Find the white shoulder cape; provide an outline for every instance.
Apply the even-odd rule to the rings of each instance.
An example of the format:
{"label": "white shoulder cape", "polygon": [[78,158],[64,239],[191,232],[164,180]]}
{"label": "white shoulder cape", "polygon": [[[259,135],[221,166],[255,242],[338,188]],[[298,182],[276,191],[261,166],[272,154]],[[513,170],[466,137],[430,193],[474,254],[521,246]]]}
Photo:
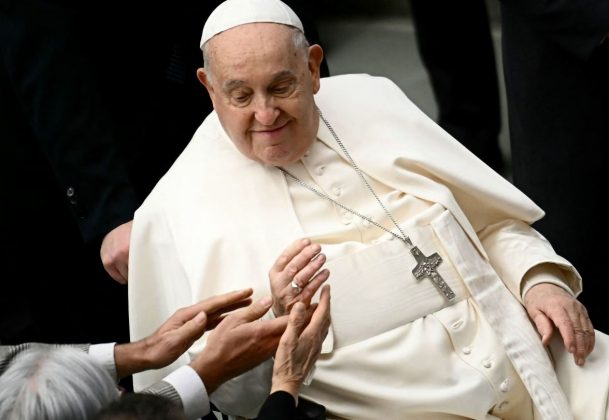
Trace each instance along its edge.
{"label": "white shoulder cape", "polygon": [[[187,147],[136,213],[133,226],[129,273],[129,298],[131,339],[136,340],[150,334],[179,308],[215,294],[246,287],[254,287],[256,299],[269,293],[267,272],[284,247],[304,234],[294,212],[284,176],[275,168],[249,160],[238,152],[222,128],[215,112],[206,118]],[[502,220],[515,219],[530,223],[542,217],[543,213],[531,200],[484,164],[425,115],[390,80],[364,75],[346,75],[322,79],[320,92],[315,97],[316,103],[341,139],[363,172],[396,189],[432,202],[437,202],[449,209],[482,255],[486,254],[476,232]],[[190,361],[186,354],[165,369],[136,375],[134,382],[137,389],[150,385],[177,367]],[[335,142],[321,120],[317,138],[337,150]],[[201,350],[201,340],[190,350],[195,353]]]}

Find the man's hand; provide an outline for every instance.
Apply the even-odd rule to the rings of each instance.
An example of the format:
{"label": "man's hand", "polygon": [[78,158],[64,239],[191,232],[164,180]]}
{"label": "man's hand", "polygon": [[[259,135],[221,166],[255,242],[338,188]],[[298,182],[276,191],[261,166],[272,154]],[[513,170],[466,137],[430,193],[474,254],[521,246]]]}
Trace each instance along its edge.
{"label": "man's hand", "polygon": [[255,367],[272,356],[287,325],[288,319],[284,317],[262,321],[258,320],[270,309],[272,303],[271,297],[267,297],[249,306],[226,317],[209,336],[205,348],[189,365],[199,374],[209,394],[226,381]]}
{"label": "man's hand", "polygon": [[100,250],[100,256],[104,267],[107,272],[113,279],[122,284],[127,284],[128,278],[128,269],[129,249],[132,226],[132,220],[117,227],[108,233],[103,239]]}
{"label": "man's hand", "polygon": [[212,297],[190,306],[178,310],[152,335],[134,343],[115,345],[115,360],[118,378],[149,369],[157,369],[168,365],[174,361],[181,355],[207,330],[212,329],[222,321],[226,312],[249,305],[251,300],[252,289],[245,289]]}
{"label": "man's hand", "polygon": [[330,286],[326,285],[322,290],[319,305],[310,305],[313,310],[312,317],[307,316],[307,312],[303,303],[297,302],[291,309],[288,326],[280,341],[275,358],[271,393],[278,391],[284,391],[290,393],[298,402],[298,395],[301,385],[313,367],[320,353],[322,344],[328,332],[330,324]]}
{"label": "man's hand", "polygon": [[[322,247],[318,244],[312,244],[309,238],[304,238],[296,241],[289,246],[276,261],[270,271],[269,275],[273,297],[273,311],[276,316],[282,316],[288,313],[296,302],[303,302],[307,308],[313,296],[322,284],[329,276],[329,271],[325,269],[318,272],[327,259],[324,254],[320,252]],[[292,287],[293,282],[298,288]]]}
{"label": "man's hand", "polygon": [[583,366],[586,358],[593,350],[595,343],[595,332],[585,307],[577,300],[561,287],[548,283],[541,283],[532,287],[525,296],[524,303],[530,317],[534,322],[541,336],[544,345],[548,345],[555,326],[559,331],[563,339],[567,351],[573,354],[575,362],[578,366]]}

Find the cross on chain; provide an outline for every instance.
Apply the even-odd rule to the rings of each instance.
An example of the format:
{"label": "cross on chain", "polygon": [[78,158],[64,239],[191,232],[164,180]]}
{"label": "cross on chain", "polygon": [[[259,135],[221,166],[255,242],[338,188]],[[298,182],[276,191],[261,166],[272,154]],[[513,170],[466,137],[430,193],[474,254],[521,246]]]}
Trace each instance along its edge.
{"label": "cross on chain", "polygon": [[415,268],[411,271],[417,280],[421,280],[428,277],[433,283],[446,298],[451,301],[455,298],[455,294],[437,271],[437,267],[442,263],[442,258],[437,252],[429,256],[425,256],[415,245],[410,251],[418,263]]}

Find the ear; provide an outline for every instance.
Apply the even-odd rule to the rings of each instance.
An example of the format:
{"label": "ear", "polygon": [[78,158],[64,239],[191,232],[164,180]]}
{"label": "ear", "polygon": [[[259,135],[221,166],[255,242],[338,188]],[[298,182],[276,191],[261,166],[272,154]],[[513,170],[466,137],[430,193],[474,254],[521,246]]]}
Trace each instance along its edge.
{"label": "ear", "polygon": [[209,77],[208,76],[205,68],[198,68],[196,72],[197,76],[197,77],[200,82],[206,89],[215,107],[215,92],[213,86]]}
{"label": "ear", "polygon": [[308,52],[308,66],[311,73],[313,85],[313,93],[317,93],[320,87],[320,66],[324,56],[323,51],[320,45],[314,44],[309,47]]}

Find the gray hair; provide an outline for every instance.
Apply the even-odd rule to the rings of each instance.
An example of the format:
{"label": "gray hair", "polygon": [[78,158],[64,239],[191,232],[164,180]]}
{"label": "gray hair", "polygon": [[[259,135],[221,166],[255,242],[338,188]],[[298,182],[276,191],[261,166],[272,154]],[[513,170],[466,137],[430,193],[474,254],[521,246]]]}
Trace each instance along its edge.
{"label": "gray hair", "polygon": [[[292,30],[292,41],[296,51],[302,51],[306,62],[308,58],[307,50],[310,45],[303,32],[299,29],[295,27],[290,27]],[[211,80],[211,64],[213,55],[209,47],[209,42],[212,38],[203,44],[202,48],[204,66],[207,76],[207,78]]]}
{"label": "gray hair", "polygon": [[76,349],[65,347],[57,348],[49,346],[29,350],[18,356],[0,378],[0,419],[7,420],[29,419],[64,420],[92,418],[100,409],[119,397],[119,393],[111,376],[93,359],[88,354]]}

